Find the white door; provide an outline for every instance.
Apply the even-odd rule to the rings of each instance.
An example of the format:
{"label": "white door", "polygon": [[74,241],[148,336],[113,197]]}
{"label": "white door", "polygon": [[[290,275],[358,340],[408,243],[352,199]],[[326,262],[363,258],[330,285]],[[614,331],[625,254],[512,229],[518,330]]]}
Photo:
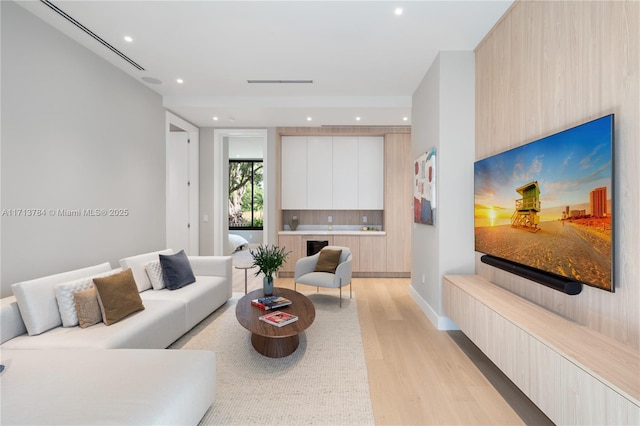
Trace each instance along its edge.
{"label": "white door", "polygon": [[166,237],[167,247],[177,252],[183,249],[190,255],[190,199],[189,194],[190,190],[189,171],[189,134],[185,132],[170,132],[167,147],[167,185],[167,233]]}

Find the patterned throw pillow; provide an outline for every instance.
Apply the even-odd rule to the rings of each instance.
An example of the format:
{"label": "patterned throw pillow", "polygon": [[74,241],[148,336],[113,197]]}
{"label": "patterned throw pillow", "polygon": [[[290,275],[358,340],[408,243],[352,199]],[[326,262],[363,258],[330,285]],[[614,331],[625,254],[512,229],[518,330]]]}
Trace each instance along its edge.
{"label": "patterned throw pillow", "polygon": [[73,294],[74,303],[76,308],[79,326],[82,328],[86,328],[99,323],[102,322],[102,316],[97,297],[97,292],[94,286],[86,290],[79,291]]}
{"label": "patterned throw pillow", "polygon": [[73,297],[74,293],[94,287],[92,279],[106,277],[122,271],[118,268],[110,271],[58,284],[54,286],[56,299],[63,327],[73,327],[78,326],[78,318]]}
{"label": "patterned throw pillow", "polygon": [[161,264],[159,260],[155,260],[145,264],[145,269],[154,290],[160,290],[166,287],[165,280]]}

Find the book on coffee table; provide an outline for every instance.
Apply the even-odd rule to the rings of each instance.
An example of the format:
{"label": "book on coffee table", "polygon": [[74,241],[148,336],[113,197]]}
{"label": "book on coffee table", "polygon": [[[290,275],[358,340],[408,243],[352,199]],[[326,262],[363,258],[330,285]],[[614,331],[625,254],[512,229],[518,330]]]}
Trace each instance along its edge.
{"label": "book on coffee table", "polygon": [[271,296],[267,297],[254,299],[251,302],[252,305],[264,310],[271,310],[290,305],[292,302],[288,299],[281,296]]}
{"label": "book on coffee table", "polygon": [[268,314],[263,315],[259,317],[260,320],[273,325],[279,327],[289,324],[298,320],[297,316],[285,312],[279,311],[275,311]]}

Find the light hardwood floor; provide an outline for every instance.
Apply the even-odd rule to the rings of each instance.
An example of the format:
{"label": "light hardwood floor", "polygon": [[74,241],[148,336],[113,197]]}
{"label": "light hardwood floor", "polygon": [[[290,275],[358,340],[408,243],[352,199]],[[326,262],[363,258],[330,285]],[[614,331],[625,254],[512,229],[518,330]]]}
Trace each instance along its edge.
{"label": "light hardwood floor", "polygon": [[[377,425],[549,425],[553,423],[532,403],[460,332],[437,331],[409,295],[410,279],[368,278],[354,278],[353,289],[357,302],[375,421]],[[234,269],[234,291],[244,292],[244,270]],[[255,269],[248,271],[248,291],[262,286],[261,276],[255,277]],[[276,286],[293,288],[293,278],[276,278]],[[332,292],[338,294],[337,290],[320,289],[321,292]],[[302,285],[297,290],[307,290]],[[348,290],[342,296],[348,297]]]}

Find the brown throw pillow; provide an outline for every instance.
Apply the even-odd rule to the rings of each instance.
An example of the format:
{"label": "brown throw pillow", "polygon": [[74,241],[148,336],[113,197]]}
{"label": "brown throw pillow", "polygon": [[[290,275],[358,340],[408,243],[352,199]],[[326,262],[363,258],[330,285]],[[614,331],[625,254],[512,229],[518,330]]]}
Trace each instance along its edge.
{"label": "brown throw pillow", "polygon": [[336,250],[324,249],[320,251],[319,258],[314,271],[317,272],[322,272],[335,273],[337,267],[339,263],[342,250]]}
{"label": "brown throw pillow", "polygon": [[88,289],[76,292],[73,295],[74,303],[77,314],[79,326],[82,328],[86,328],[96,324],[102,322],[102,316],[101,311],[97,297],[97,293],[95,287],[92,287]]}
{"label": "brown throw pillow", "polygon": [[103,321],[107,326],[113,324],[127,316],[133,313],[144,309],[131,269],[128,269],[120,273],[104,278],[94,278],[93,281],[96,287],[98,296],[98,300],[101,310]]}

